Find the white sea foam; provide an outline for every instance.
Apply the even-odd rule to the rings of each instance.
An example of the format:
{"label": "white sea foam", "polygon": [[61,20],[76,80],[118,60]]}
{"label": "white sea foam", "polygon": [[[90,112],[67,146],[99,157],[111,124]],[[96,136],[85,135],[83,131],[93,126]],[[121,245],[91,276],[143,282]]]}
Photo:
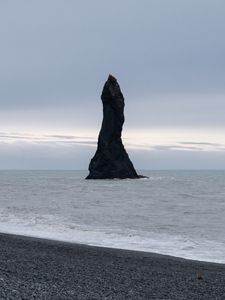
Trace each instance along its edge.
{"label": "white sea foam", "polygon": [[225,213],[225,189],[224,184],[225,172],[167,172],[144,172],[150,176],[149,180],[122,180],[84,181],[85,174],[81,172],[66,172],[14,171],[6,172],[0,171],[0,231],[5,232],[100,246],[154,252],[193,259],[225,263],[225,230],[223,225]]}

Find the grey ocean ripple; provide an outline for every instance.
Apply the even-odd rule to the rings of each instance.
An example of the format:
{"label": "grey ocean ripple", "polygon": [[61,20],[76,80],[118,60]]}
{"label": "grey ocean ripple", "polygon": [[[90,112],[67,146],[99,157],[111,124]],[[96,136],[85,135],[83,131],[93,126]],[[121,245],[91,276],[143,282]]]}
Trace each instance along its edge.
{"label": "grey ocean ripple", "polygon": [[148,251],[200,260],[225,263],[225,171],[142,171],[143,175],[148,175],[150,179],[130,180],[83,180],[87,172],[79,171],[0,171],[0,231],[4,232],[35,236],[101,246]]}

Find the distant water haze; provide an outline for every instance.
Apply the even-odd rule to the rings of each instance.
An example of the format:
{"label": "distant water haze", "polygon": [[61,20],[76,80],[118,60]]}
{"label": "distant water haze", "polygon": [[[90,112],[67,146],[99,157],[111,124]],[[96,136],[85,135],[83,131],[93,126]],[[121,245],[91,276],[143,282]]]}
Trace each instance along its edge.
{"label": "distant water haze", "polygon": [[[123,141],[137,168],[144,169],[225,169],[224,151],[225,152],[224,132],[222,128],[213,129],[199,128],[197,132],[195,128],[150,128],[130,129],[124,126]],[[43,130],[35,131],[31,129],[24,128],[24,131],[10,131],[0,132],[0,161],[2,169],[87,169],[89,161],[96,149],[98,133],[99,129],[77,130],[70,129],[64,130]]]}

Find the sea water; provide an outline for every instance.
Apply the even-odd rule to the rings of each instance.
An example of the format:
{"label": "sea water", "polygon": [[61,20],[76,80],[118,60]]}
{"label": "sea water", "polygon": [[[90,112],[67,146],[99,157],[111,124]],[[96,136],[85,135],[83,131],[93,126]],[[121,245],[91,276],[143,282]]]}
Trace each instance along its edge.
{"label": "sea water", "polygon": [[105,180],[84,180],[88,172],[80,171],[0,171],[0,231],[4,232],[59,240],[108,247],[146,251],[199,260],[225,263],[225,171],[143,171],[139,173],[149,176],[149,179]]}

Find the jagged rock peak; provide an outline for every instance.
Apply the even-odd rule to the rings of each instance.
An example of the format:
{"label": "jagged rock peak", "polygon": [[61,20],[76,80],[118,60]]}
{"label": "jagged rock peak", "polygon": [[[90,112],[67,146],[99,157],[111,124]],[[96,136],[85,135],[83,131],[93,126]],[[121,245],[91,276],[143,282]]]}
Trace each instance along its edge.
{"label": "jagged rock peak", "polygon": [[110,73],[108,77],[108,81],[109,81],[114,85],[118,84],[117,83],[117,79],[111,74]]}

